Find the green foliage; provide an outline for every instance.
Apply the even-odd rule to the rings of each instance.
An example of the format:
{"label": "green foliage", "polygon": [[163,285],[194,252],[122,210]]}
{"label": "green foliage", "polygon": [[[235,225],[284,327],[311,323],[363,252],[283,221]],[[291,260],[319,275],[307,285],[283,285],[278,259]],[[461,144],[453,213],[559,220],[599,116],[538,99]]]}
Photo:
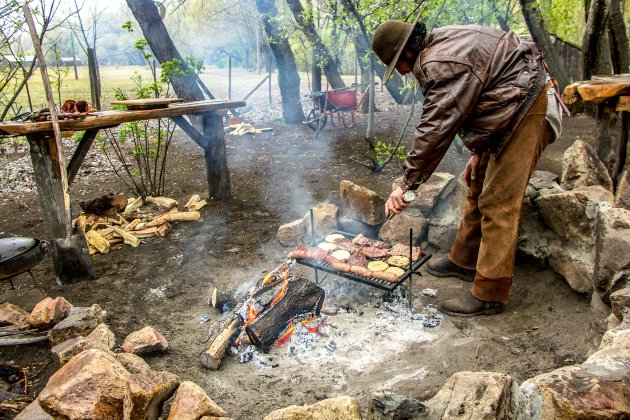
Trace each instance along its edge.
{"label": "green foliage", "polygon": [[378,165],[382,165],[384,163],[393,155],[393,159],[394,158],[400,161],[404,161],[407,154],[406,147],[402,145],[395,149],[395,146],[385,142],[381,140],[378,140],[375,145],[374,149],[376,162]]}

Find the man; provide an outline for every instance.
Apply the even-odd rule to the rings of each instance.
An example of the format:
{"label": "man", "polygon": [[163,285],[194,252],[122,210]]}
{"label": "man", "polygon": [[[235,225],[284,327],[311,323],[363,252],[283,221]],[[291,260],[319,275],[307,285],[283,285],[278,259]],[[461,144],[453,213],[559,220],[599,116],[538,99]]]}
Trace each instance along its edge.
{"label": "man", "polygon": [[429,272],[439,277],[454,276],[473,283],[471,290],[456,298],[444,301],[440,306],[444,313],[459,316],[489,315],[500,313],[508,301],[512,278],[522,198],[530,176],[543,149],[559,135],[561,117],[555,89],[546,72],[542,57],[534,43],[522,41],[513,34],[482,26],[449,26],[426,32],[425,26],[416,18],[412,24],[389,20],[379,26],[373,36],[372,49],[387,66],[383,81],[387,81],[395,67],[403,75],[412,72],[418,81],[425,97],[422,115],[416,130],[413,148],[405,160],[403,182],[388,198],[385,207],[387,216],[391,212],[398,214],[410,204],[402,197],[406,191],[415,189],[429,178],[441,160],[457,132],[473,153],[462,175],[469,185],[466,205],[457,235],[448,257],[431,261],[426,265]]}

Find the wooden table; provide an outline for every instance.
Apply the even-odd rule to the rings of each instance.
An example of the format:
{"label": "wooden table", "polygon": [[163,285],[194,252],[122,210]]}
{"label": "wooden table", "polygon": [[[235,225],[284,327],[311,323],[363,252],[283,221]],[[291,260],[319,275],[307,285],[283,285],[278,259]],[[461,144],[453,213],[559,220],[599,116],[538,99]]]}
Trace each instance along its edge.
{"label": "wooden table", "polygon": [[[68,189],[100,129],[114,127],[126,122],[162,118],[170,118],[205,151],[205,156],[209,193],[210,197],[225,198],[230,196],[229,172],[226,157],[224,132],[221,111],[245,106],[246,102],[229,100],[208,100],[202,101],[173,104],[165,108],[128,111],[107,111],[90,113],[84,120],[60,120],[61,131],[85,131],[70,161],[66,166],[64,154],[54,137],[52,122],[27,123],[21,122],[0,122],[0,135],[13,136],[25,135],[28,140],[35,179],[43,211],[43,216],[50,238],[70,238],[72,234],[70,204]],[[56,269],[60,283],[67,279],[59,278],[59,273]]]}
{"label": "wooden table", "polygon": [[575,82],[565,88],[562,96],[564,103],[571,104],[581,101],[593,104],[597,107],[596,150],[599,157],[605,164],[616,188],[619,184],[624,170],[629,160],[628,139],[628,131],[630,120],[630,74],[621,74],[606,76],[593,76],[591,80]]}

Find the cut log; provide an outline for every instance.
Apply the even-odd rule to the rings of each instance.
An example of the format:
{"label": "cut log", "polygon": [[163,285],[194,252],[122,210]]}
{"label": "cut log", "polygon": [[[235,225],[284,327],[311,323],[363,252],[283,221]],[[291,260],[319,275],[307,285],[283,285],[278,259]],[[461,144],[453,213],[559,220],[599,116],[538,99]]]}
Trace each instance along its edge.
{"label": "cut log", "polygon": [[215,287],[212,292],[211,296],[208,303],[213,308],[218,310],[222,312],[226,310],[225,309],[226,305],[232,307],[236,302],[232,297],[227,294],[220,291]]}
{"label": "cut log", "polygon": [[178,205],[178,202],[174,199],[166,197],[154,197],[148,196],[147,198],[146,196],[146,201],[168,209],[170,209]]}
{"label": "cut log", "polygon": [[87,242],[95,248],[101,253],[104,254],[108,253],[110,249],[110,245],[108,241],[100,234],[94,230],[90,230],[85,234]]}
{"label": "cut log", "polygon": [[221,331],[212,342],[211,346],[200,355],[200,360],[203,366],[212,370],[218,370],[227,351],[239,335],[242,329],[243,321],[239,314],[234,314],[226,328]]}
{"label": "cut log", "polygon": [[268,351],[287,328],[287,321],[299,316],[311,313],[316,316],[319,315],[324,300],[325,294],[323,289],[309,280],[301,278],[289,280],[286,290],[283,296],[269,308],[260,314],[253,322],[246,326],[246,331],[250,341],[264,351]]}
{"label": "cut log", "polygon": [[74,224],[75,229],[75,233],[80,234],[85,234],[86,230],[87,222],[87,218],[83,213],[76,218]]}
{"label": "cut log", "polygon": [[124,213],[127,214],[132,213],[139,209],[142,205],[143,204],[142,197],[138,197],[134,199],[132,198],[128,199],[128,203],[124,210]]}
{"label": "cut log", "polygon": [[111,227],[113,228],[115,233],[121,237],[123,238],[124,242],[125,243],[135,247],[139,246],[140,242],[140,240],[136,237],[130,233],[121,229],[116,227]]}
{"label": "cut log", "polygon": [[124,210],[127,205],[127,199],[123,193],[117,194],[110,193],[87,201],[82,201],[79,203],[84,212],[99,215],[112,215]]}
{"label": "cut log", "polygon": [[137,230],[129,233],[139,239],[143,239],[155,236],[158,229],[157,227],[154,227],[145,229],[141,230]]}
{"label": "cut log", "polygon": [[619,112],[626,111],[624,112],[629,112],[630,110],[630,96],[619,96],[618,101],[616,107],[616,111]]}
{"label": "cut log", "polygon": [[172,225],[167,222],[158,227],[155,233],[155,236],[163,238],[166,237],[172,228]]}
{"label": "cut log", "polygon": [[150,227],[158,226],[166,222],[185,221],[198,221],[200,218],[200,213],[196,211],[194,212],[179,212],[167,213],[154,220],[147,223],[147,226]]}
{"label": "cut log", "polygon": [[124,227],[124,230],[129,231],[136,230],[136,227],[140,224],[142,223],[140,219],[133,219],[128,225]]}
{"label": "cut log", "polygon": [[200,201],[200,195],[196,194],[194,194],[188,201],[185,205],[184,207],[188,208],[188,207],[193,205],[199,201]]}
{"label": "cut log", "polygon": [[193,204],[189,206],[186,206],[186,207],[189,212],[193,212],[197,211],[202,208],[207,204],[207,202],[204,198],[203,200],[200,200]]}

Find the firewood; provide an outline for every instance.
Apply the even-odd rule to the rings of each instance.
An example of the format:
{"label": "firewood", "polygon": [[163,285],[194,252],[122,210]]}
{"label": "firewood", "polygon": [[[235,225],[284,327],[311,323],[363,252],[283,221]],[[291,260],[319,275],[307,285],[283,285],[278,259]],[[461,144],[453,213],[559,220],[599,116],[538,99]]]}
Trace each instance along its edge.
{"label": "firewood", "polygon": [[134,247],[135,247],[139,246],[140,242],[140,240],[136,237],[130,233],[121,229],[116,227],[112,227],[114,230],[114,232],[124,239],[124,243],[128,244]]}
{"label": "firewood", "polygon": [[110,245],[108,241],[100,234],[93,230],[86,232],[85,234],[88,244],[94,246],[100,253],[104,254],[108,253],[110,249]]}
{"label": "firewood", "polygon": [[143,222],[140,221],[142,220],[137,219],[133,219],[128,225],[124,227],[124,230],[129,231],[136,230],[136,227]]}
{"label": "firewood", "polygon": [[137,230],[129,233],[137,238],[142,239],[143,239],[155,236],[158,228],[157,227],[154,227],[145,229],[141,230]]}
{"label": "firewood", "polygon": [[75,220],[74,224],[76,233],[79,234],[85,234],[87,225],[87,218],[84,214],[80,214]]}
{"label": "firewood", "polygon": [[188,207],[193,205],[199,201],[200,201],[200,195],[196,194],[194,194],[188,201],[185,205],[184,207],[188,208]]}
{"label": "firewood", "polygon": [[229,348],[240,334],[243,322],[242,318],[237,314],[235,313],[227,326],[212,342],[209,348],[200,354],[200,360],[203,366],[212,370],[218,370],[226,353]]}
{"label": "firewood", "polygon": [[167,222],[158,227],[154,235],[162,238],[166,237],[172,228],[171,224]]}
{"label": "firewood", "polygon": [[226,304],[235,304],[234,299],[227,294],[220,291],[215,287],[212,292],[211,296],[208,302],[211,307],[216,309],[222,312],[224,307]]}
{"label": "firewood", "polygon": [[170,209],[178,205],[178,202],[174,199],[166,197],[154,197],[148,196],[147,198],[146,196],[146,201],[168,209]]}
{"label": "firewood", "polygon": [[142,201],[142,197],[138,197],[134,199],[130,198],[127,205],[124,210],[125,215],[126,214],[134,212],[141,207],[143,203]]}
{"label": "firewood", "polygon": [[124,239],[120,237],[113,237],[111,238],[107,238],[107,240],[110,245],[111,246],[119,244],[124,243]]}
{"label": "firewood", "polygon": [[91,213],[99,215],[110,215],[115,214],[120,211],[124,210],[127,205],[127,200],[124,194],[116,194],[110,193],[103,196],[87,201],[82,201],[79,203],[82,209],[87,213]]}
{"label": "firewood", "polygon": [[197,211],[202,208],[207,204],[207,202],[204,198],[203,200],[200,200],[193,204],[189,206],[186,206],[186,207],[190,213],[191,212]]}
{"label": "firewood", "polygon": [[158,226],[166,222],[185,221],[196,221],[200,219],[200,213],[195,211],[196,212],[180,212],[166,213],[161,216],[153,221],[147,223],[148,227]]}

